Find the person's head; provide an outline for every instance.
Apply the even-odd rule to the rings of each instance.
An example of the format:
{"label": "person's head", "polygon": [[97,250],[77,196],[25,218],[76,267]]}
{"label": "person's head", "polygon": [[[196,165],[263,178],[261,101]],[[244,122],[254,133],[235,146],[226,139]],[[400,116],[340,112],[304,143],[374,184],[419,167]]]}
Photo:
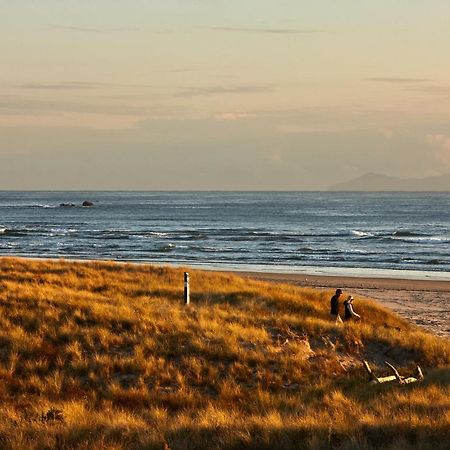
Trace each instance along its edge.
{"label": "person's head", "polygon": [[349,303],[353,301],[353,296],[349,295],[347,299],[347,300]]}
{"label": "person's head", "polygon": [[342,294],[342,290],[338,288],[337,290],[336,288],[336,295],[339,296]]}

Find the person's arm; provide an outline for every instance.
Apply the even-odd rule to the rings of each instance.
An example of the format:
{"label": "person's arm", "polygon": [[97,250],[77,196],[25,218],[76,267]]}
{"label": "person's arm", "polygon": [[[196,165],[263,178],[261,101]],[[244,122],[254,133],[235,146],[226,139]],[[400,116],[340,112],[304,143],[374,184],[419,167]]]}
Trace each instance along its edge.
{"label": "person's arm", "polygon": [[349,307],[350,311],[352,315],[353,316],[359,318],[360,318],[360,314],[359,316],[356,312],[354,312],[352,304],[350,302]]}

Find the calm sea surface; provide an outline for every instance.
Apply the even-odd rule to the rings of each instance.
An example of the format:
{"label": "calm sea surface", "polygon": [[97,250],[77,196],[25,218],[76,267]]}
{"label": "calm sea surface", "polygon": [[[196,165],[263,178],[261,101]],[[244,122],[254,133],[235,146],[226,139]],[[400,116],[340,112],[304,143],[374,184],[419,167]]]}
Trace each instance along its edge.
{"label": "calm sea surface", "polygon": [[[278,271],[341,271],[350,274],[361,269],[370,269],[377,273],[388,273],[393,270],[416,271],[425,274],[448,276],[450,271],[450,193],[380,193],[220,192],[0,192],[0,254],[39,257],[60,257],[80,259],[108,259],[194,265],[213,268]],[[84,200],[94,201],[95,207],[80,207]],[[60,206],[61,203],[74,203],[74,207]]]}

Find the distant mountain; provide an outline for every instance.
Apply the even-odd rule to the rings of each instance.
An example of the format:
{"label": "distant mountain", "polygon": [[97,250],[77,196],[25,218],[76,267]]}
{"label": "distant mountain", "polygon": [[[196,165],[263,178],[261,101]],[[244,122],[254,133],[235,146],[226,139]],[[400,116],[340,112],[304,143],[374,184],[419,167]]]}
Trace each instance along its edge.
{"label": "distant mountain", "polygon": [[373,173],[368,173],[349,181],[336,184],[330,187],[329,190],[334,191],[450,191],[450,174],[420,178],[409,178],[405,179]]}

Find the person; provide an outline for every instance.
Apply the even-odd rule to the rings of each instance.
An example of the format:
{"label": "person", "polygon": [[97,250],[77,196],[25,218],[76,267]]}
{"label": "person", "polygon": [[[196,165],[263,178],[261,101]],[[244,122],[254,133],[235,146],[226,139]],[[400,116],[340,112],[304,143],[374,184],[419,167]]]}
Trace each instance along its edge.
{"label": "person", "polygon": [[335,295],[331,298],[330,305],[330,313],[332,318],[336,320],[336,322],[342,322],[342,321],[339,314],[339,299],[342,293],[342,289],[336,289]]}
{"label": "person", "polygon": [[353,298],[352,296],[348,296],[348,297],[344,302],[345,313],[344,318],[346,321],[355,319],[356,320],[360,320],[360,315],[356,313],[353,309],[352,302],[353,302]]}

